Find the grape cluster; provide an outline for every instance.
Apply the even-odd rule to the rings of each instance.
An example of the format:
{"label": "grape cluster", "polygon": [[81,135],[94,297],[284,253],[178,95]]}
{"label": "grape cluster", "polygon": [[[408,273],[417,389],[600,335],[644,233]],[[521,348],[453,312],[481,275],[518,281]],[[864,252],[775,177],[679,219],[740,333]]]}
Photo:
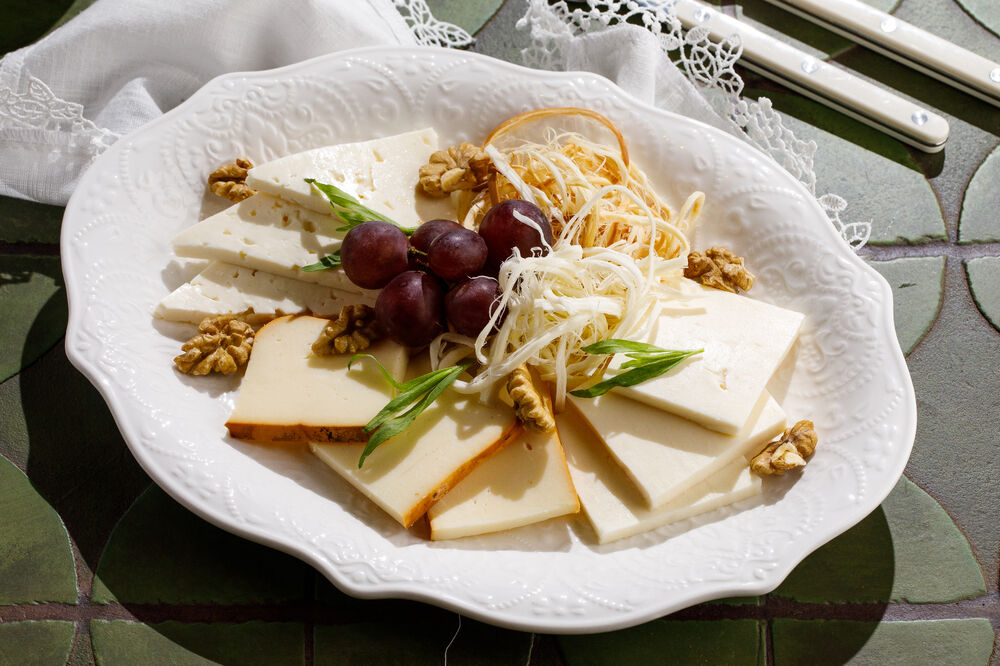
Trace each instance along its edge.
{"label": "grape cluster", "polygon": [[475,337],[489,324],[500,293],[496,277],[500,264],[518,250],[522,256],[547,252],[553,238],[550,221],[537,206],[522,200],[507,200],[491,208],[482,220],[478,233],[449,220],[432,220],[423,224],[408,238],[400,228],[386,222],[368,221],[353,228],[345,235],[340,252],[343,269],[353,283],[365,289],[381,289],[375,304],[376,319],[389,338],[400,344],[413,347],[425,346],[445,329],[446,321],[460,334]]}

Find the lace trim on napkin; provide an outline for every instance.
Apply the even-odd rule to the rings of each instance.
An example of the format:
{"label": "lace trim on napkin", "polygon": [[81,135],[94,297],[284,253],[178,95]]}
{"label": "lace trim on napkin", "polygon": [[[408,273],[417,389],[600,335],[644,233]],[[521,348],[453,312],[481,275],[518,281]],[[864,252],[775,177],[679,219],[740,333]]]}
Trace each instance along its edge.
{"label": "lace trim on napkin", "polygon": [[391,0],[412,32],[418,44],[426,46],[438,46],[454,48],[470,45],[473,41],[472,36],[466,31],[458,26],[441,21],[435,18],[424,0]]}
{"label": "lace trim on napkin", "polygon": [[[741,98],[744,83],[733,67],[743,50],[738,35],[717,43],[711,41],[705,28],[697,27],[685,32],[672,10],[673,1],[663,0],[655,5],[648,0],[587,0],[585,7],[570,8],[565,0],[552,3],[548,0],[527,0],[528,8],[517,27],[530,30],[533,44],[521,52],[527,65],[550,70],[567,70],[569,48],[572,41],[581,35],[623,24],[640,25],[654,35],[663,51],[681,64],[680,69],[736,135],[742,137],[769,156],[816,195],[816,176],[813,159],[817,147],[815,142],[799,140],[785,125],[767,97],[754,101]],[[845,241],[856,251],[866,243],[871,233],[871,222],[844,223],[839,216],[847,207],[846,201],[837,195],[827,194],[816,199]]]}

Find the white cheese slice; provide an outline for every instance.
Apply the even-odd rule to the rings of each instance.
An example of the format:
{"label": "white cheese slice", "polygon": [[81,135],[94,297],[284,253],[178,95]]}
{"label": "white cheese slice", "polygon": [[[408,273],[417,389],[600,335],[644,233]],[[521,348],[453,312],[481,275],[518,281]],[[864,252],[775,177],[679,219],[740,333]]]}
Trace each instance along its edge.
{"label": "white cheese slice", "polygon": [[749,472],[746,460],[739,458],[660,508],[649,509],[626,475],[617,465],[609,452],[586,424],[571,409],[557,416],[557,423],[573,482],[585,513],[601,544],[632,536],[761,494],[761,479]]}
{"label": "white cheese slice", "polygon": [[[360,469],[357,464],[365,444],[332,444],[310,443],[311,450],[325,463],[405,527],[409,527],[434,503],[490,456],[518,437],[523,431],[512,410],[505,405],[492,407],[481,404],[473,397],[446,390],[402,433],[384,442],[370,454]],[[423,360],[411,364],[410,377],[429,371],[429,363]]]}
{"label": "white cheese slice", "polygon": [[322,316],[338,314],[345,305],[358,303],[373,304],[371,296],[342,292],[333,288],[276,275],[265,271],[214,261],[195,277],[166,296],[157,306],[154,312],[155,317],[170,321],[197,323],[209,316],[246,313],[249,320],[269,320],[283,315],[307,313]]}
{"label": "white cheese slice", "polygon": [[[313,356],[311,346],[329,320],[309,316],[289,317],[273,320],[257,332],[252,352],[231,417],[226,424],[231,436],[252,441],[365,441],[367,437],[362,428],[393,398],[392,388],[371,361],[356,363],[351,371],[346,368],[352,355]],[[391,342],[383,340],[366,350],[376,356],[394,377],[402,378],[407,364],[407,349]]]}
{"label": "white cheese slice", "polygon": [[579,501],[572,484],[558,434],[526,431],[522,436],[488,459],[428,510],[431,540],[451,539],[511,529],[579,511]]}
{"label": "white cheese slice", "polygon": [[438,218],[455,219],[455,209],[449,197],[432,198],[417,189],[419,169],[438,148],[438,137],[432,128],[367,141],[323,147],[277,159],[251,169],[246,181],[250,187],[297,203],[322,213],[330,214],[330,204],[305,179],[310,178],[333,185],[355,197],[363,204],[404,226],[417,226],[423,221]]}
{"label": "white cheese slice", "polygon": [[308,210],[266,194],[256,194],[180,232],[173,240],[174,251],[178,256],[211,259],[268,272],[290,278],[336,288],[353,293],[365,293],[350,281],[341,269],[307,272],[300,269],[339,249],[344,233],[336,230],[344,224],[339,219]]}
{"label": "white cheese slice", "polygon": [[[689,315],[672,311],[661,316],[647,341],[662,348],[676,350],[704,349],[703,353],[689,358],[665,374],[634,386],[613,389],[621,394],[697,422],[708,428],[728,434],[736,434],[746,424],[767,383],[795,341],[804,318],[802,314],[742,296],[684,281],[691,287],[690,305],[701,309]],[[628,359],[621,353],[614,357],[610,367],[612,372]]]}
{"label": "white cheese slice", "polygon": [[571,398],[572,405],[592,428],[631,479],[650,507],[658,507],[670,501],[736,459],[749,454],[755,454],[769,441],[783,432],[786,422],[784,411],[765,390],[744,428],[734,435],[727,435],[707,429],[691,421],[624,397],[609,393],[594,399]]}

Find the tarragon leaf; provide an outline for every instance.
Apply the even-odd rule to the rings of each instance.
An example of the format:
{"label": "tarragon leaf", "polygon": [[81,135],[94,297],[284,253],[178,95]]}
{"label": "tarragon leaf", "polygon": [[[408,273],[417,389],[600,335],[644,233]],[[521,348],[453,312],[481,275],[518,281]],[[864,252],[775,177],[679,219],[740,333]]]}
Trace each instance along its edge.
{"label": "tarragon leaf", "polygon": [[592,398],[600,396],[614,388],[632,386],[656,377],[665,373],[687,358],[703,352],[703,349],[686,351],[678,350],[667,350],[649,344],[617,339],[608,339],[581,348],[588,353],[603,354],[625,353],[630,360],[622,364],[620,368],[628,371],[619,374],[586,388],[570,391],[571,395],[583,398]]}
{"label": "tarragon leaf", "polygon": [[[427,407],[471,365],[471,360],[461,364],[433,371],[402,383],[395,381],[379,364],[384,376],[400,393],[363,427],[370,435],[368,442],[359,459],[358,467],[361,468],[365,460],[380,444],[405,430]],[[360,354],[352,357],[351,362],[362,356],[367,357],[372,355]]]}
{"label": "tarragon leaf", "polygon": [[335,215],[345,222],[345,226],[338,228],[337,231],[347,231],[367,221],[374,220],[384,221],[400,228],[407,236],[412,235],[415,229],[402,226],[390,218],[367,207],[350,194],[333,185],[317,181],[312,178],[306,178],[305,182],[309,183],[321,193],[328,200]]}
{"label": "tarragon leaf", "polygon": [[301,267],[300,270],[307,272],[312,272],[340,267],[341,263],[340,250],[337,250],[331,254],[321,258],[317,263],[312,264]]}

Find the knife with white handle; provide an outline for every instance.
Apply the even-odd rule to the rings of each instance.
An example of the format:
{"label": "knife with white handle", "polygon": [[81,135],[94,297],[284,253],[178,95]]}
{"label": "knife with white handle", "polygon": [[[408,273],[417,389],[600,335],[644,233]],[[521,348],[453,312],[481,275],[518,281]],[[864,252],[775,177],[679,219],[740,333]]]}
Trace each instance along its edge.
{"label": "knife with white handle", "polygon": [[745,67],[882,131],[925,152],[933,153],[942,150],[949,135],[949,125],[945,119],[890,91],[868,82],[832,64],[824,62],[759,30],[696,0],[676,0],[671,3],[663,3],[664,7],[672,7],[675,15],[686,28],[703,26],[715,42],[733,35],[741,37],[743,48],[741,62]]}
{"label": "knife with white handle", "polygon": [[971,52],[955,44],[856,0],[766,0],[773,4],[937,79],[995,105],[1000,106],[1000,64]]}

